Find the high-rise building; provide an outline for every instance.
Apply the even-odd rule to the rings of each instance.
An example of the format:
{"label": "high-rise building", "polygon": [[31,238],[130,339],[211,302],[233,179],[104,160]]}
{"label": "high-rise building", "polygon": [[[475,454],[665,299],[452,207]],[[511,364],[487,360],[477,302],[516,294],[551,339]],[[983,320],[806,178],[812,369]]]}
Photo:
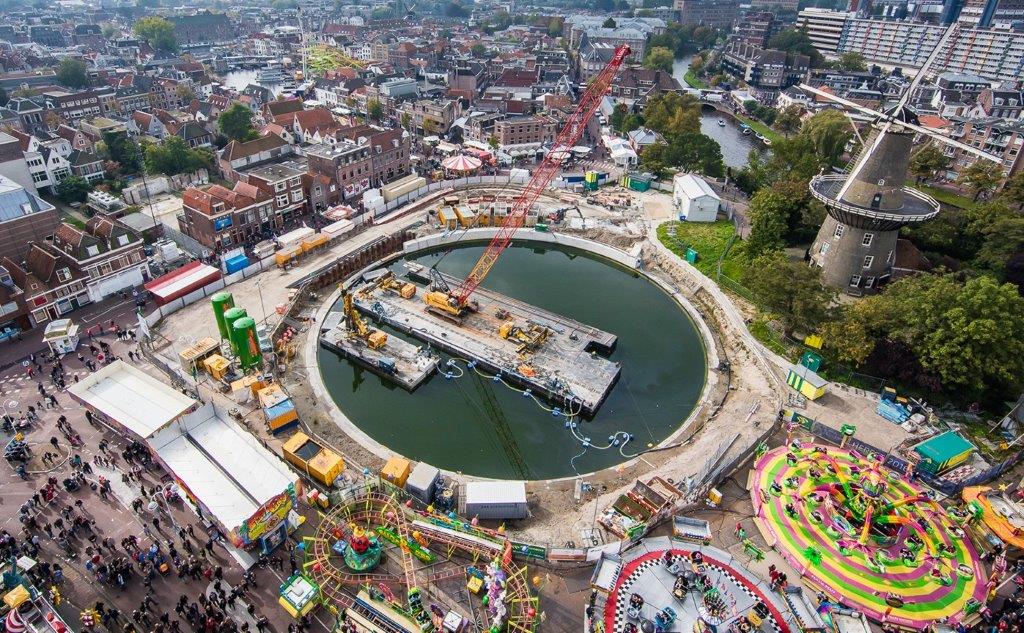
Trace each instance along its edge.
{"label": "high-rise building", "polygon": [[717,28],[730,29],[739,17],[740,0],[674,0],[673,8],[679,11],[681,24],[692,24],[717,27]]}
{"label": "high-rise building", "polygon": [[798,13],[797,26],[807,32],[809,38],[816,49],[824,55],[835,55],[847,20],[853,17],[853,13],[839,12],[816,8],[805,8]]}
{"label": "high-rise building", "polygon": [[964,0],[962,9],[959,14],[958,21],[966,25],[987,28],[995,26],[1007,26],[1024,21],[1024,0]]}

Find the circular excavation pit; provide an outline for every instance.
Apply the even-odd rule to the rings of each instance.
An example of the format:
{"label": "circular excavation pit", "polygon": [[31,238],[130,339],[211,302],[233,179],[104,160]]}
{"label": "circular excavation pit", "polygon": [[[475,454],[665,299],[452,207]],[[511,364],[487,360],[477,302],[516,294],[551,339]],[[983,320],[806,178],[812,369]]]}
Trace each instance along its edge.
{"label": "circular excavation pit", "polygon": [[[646,276],[582,249],[528,240],[524,234],[502,256],[480,288],[582,323],[618,337],[614,349],[601,355],[618,367],[618,376],[592,415],[571,415],[580,409],[544,397],[505,373],[496,380],[494,367],[473,366],[465,359],[438,349],[438,371],[411,392],[328,348],[318,347],[319,379],[346,419],[371,441],[400,454],[454,472],[483,477],[532,480],[568,477],[616,466],[672,437],[696,409],[705,390],[708,366],[705,337],[684,307]],[[409,281],[409,265],[420,264],[424,274],[432,267],[453,278],[464,278],[485,247],[467,237],[454,244],[413,252],[386,264],[401,282]],[[372,298],[363,297],[366,326],[426,349],[424,342],[373,317]],[[386,308],[395,321],[394,306],[404,305],[424,316],[426,284],[417,281],[416,295],[410,298],[392,297]],[[539,350],[518,355],[517,368],[539,365],[557,342],[547,341]],[[497,304],[483,299],[479,313],[493,317]],[[330,309],[342,310],[341,298]],[[562,337],[576,336],[562,330]]]}

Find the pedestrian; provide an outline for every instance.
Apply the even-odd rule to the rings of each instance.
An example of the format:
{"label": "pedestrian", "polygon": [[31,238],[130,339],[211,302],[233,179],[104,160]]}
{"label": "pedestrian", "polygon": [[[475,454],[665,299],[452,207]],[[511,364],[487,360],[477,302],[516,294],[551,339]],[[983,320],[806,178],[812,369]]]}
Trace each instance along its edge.
{"label": "pedestrian", "polygon": [[59,404],[57,400],[53,394],[49,394],[47,397],[50,405],[54,408],[58,408]]}
{"label": "pedestrian", "polygon": [[50,437],[50,442],[56,450],[57,448],[58,450],[59,446],[58,439],[54,436]]}

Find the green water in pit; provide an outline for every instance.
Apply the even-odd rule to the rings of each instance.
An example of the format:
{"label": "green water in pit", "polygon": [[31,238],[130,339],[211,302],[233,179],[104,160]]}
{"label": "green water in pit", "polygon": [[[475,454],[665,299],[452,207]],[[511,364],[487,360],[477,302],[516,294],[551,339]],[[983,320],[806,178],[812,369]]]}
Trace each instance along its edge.
{"label": "green water in pit", "polygon": [[[676,430],[696,406],[706,378],[706,355],[697,326],[673,300],[650,281],[610,262],[573,249],[518,245],[508,248],[483,284],[490,289],[618,335],[618,345],[609,358],[622,364],[620,378],[592,420],[581,420],[577,431],[597,446],[606,446],[609,436],[623,430],[636,438],[621,448],[585,448],[565,426],[565,417],[556,417],[516,391],[470,372],[454,381],[435,374],[412,394],[320,346],[318,354],[322,379],[340,409],[370,437],[404,456],[448,470],[484,477],[539,479],[569,476],[594,471],[627,461],[627,457],[660,442]],[[483,251],[483,244],[457,247],[446,255],[437,251],[408,258],[429,267],[439,261],[438,270],[463,278]],[[399,261],[392,267],[400,277],[406,272]],[[414,300],[422,302],[420,291]]]}

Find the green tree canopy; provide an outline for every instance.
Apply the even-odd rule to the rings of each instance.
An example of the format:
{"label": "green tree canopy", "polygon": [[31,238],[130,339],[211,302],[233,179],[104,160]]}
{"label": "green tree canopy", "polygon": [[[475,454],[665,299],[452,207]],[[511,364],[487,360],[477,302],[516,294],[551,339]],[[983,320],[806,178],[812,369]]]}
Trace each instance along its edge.
{"label": "green tree canopy", "polygon": [[602,26],[605,28],[616,28],[616,22],[613,17],[609,17],[603,22]]}
{"label": "green tree canopy", "polygon": [[651,47],[648,51],[643,61],[643,67],[650,70],[660,70],[671,74],[674,62],[674,56],[671,50],[665,47]]}
{"label": "green tree canopy", "polygon": [[800,130],[802,123],[801,117],[802,111],[800,107],[795,105],[790,105],[778,113],[774,120],[773,127],[787,137]]}
{"label": "green tree canopy", "polygon": [[[925,369],[939,378],[947,394],[962,401],[978,398],[986,394],[994,396],[1017,395],[1024,379],[1024,299],[1013,284],[1000,284],[990,276],[982,276],[963,281],[951,274],[910,276],[890,285],[880,294],[847,306],[838,320],[826,330],[826,344],[841,356],[860,363],[869,356],[863,350],[886,339],[905,344]],[[848,345],[847,340],[855,340],[856,346]]]}
{"label": "green tree canopy", "polygon": [[156,50],[167,53],[175,53],[178,48],[173,23],[165,18],[157,16],[149,16],[138,19],[133,26],[133,30],[138,37],[146,42]]}
{"label": "green tree canopy", "polygon": [[487,50],[486,46],[481,43],[476,43],[471,46],[470,50],[474,57],[483,57]]}
{"label": "green tree canopy", "polygon": [[653,130],[665,136],[677,134],[696,133],[700,132],[700,103],[693,95],[670,92],[649,97],[645,106],[643,116],[645,124]]}
{"label": "green tree canopy", "polygon": [[125,173],[135,173],[141,166],[141,150],[134,140],[124,133],[107,131],[102,134],[102,149],[101,156],[119,164],[121,171]]}
{"label": "green tree canopy", "polygon": [[147,173],[160,174],[171,176],[195,171],[201,168],[210,168],[213,163],[213,154],[203,149],[190,149],[184,139],[176,136],[170,136],[161,143],[146,145],[144,151],[144,162]]}
{"label": "green tree canopy", "polygon": [[1002,279],[1006,279],[1006,268],[1013,256],[1024,252],[1024,217],[1017,216],[1002,218],[993,223],[985,232],[985,238],[978,252],[975,263],[984,268],[990,270]]}
{"label": "green tree canopy", "polygon": [[914,154],[911,158],[909,166],[910,172],[914,177],[916,184],[933,179],[939,171],[945,170],[948,166],[950,162],[950,158],[943,153],[941,149],[933,145],[929,144]]}
{"label": "green tree canopy", "polygon": [[85,178],[73,175],[66,178],[57,185],[55,190],[56,194],[60,200],[66,203],[77,202],[85,202],[88,193],[92,190],[92,186]]}
{"label": "green tree canopy", "polygon": [[239,103],[234,103],[224,111],[221,114],[218,119],[218,126],[220,131],[231,140],[245,141],[253,139],[257,136],[252,124],[253,113],[249,108]]}
{"label": "green tree canopy", "polygon": [[64,57],[61,60],[56,71],[56,79],[62,85],[71,88],[83,88],[89,85],[89,79],[87,73],[87,65],[82,59],[69,57]]}
{"label": "green tree canopy", "polygon": [[379,122],[383,117],[383,107],[381,103],[378,99],[372,98],[367,101],[367,113],[370,118]]}
{"label": "green tree canopy", "polygon": [[837,66],[842,70],[847,71],[858,72],[867,70],[867,64],[864,55],[858,52],[846,52],[841,55],[838,61]]}
{"label": "green tree canopy", "polygon": [[837,296],[835,289],[823,287],[820,281],[818,268],[807,266],[804,262],[790,260],[781,251],[775,250],[758,255],[743,272],[742,283],[754,296],[756,302],[781,320],[787,332],[798,331],[805,334],[815,331],[829,315],[831,307]]}
{"label": "green tree canopy", "polygon": [[[1016,174],[1007,180],[1000,194],[1000,199],[1006,203],[1015,206],[1019,209],[1024,209],[1024,171],[1020,171]],[[0,97],[0,105],[3,105],[3,99]]]}
{"label": "green tree canopy", "polygon": [[809,118],[801,127],[800,134],[811,143],[820,165],[829,167],[839,165],[846,146],[852,135],[851,123],[842,111],[827,109]]}
{"label": "green tree canopy", "polygon": [[801,54],[810,57],[812,67],[821,67],[824,62],[822,55],[817,51],[805,30],[794,28],[790,28],[781,31],[770,39],[768,43],[768,48],[785,51],[788,53]]}
{"label": "green tree canopy", "polygon": [[988,196],[994,193],[1003,179],[1001,166],[988,160],[979,159],[961,171],[957,179],[957,183],[967,189],[973,196],[973,200],[977,201],[982,195]]}

